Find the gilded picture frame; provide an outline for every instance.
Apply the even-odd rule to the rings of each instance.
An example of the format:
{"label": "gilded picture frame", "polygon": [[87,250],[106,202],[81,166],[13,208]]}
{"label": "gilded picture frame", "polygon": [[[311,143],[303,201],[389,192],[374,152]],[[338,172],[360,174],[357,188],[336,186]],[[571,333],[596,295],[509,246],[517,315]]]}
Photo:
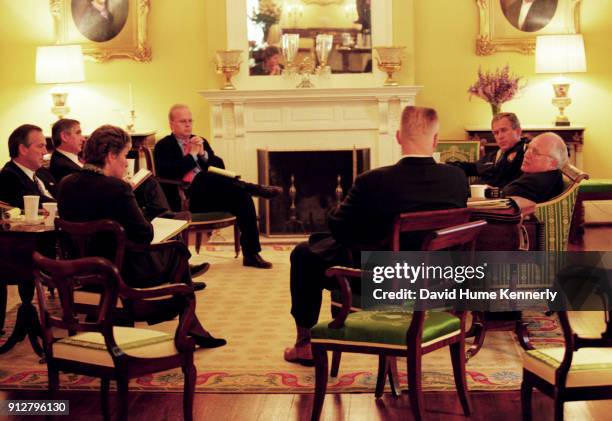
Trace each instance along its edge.
{"label": "gilded picture frame", "polygon": [[[105,12],[103,16],[107,18],[104,22],[110,21],[113,26],[106,25],[110,31],[102,34],[93,25],[101,26],[97,21],[90,19],[90,14],[86,16],[83,7],[88,7],[93,10],[90,6],[91,1],[79,0],[49,0],[50,10],[54,20],[56,43],[61,44],[81,44],[84,55],[98,62],[104,62],[116,58],[126,58],[141,62],[150,62],[152,55],[147,39],[147,23],[151,0],[107,0],[100,3]],[[91,22],[95,22],[91,25],[85,26]]]}
{"label": "gilded picture frame", "polygon": [[[499,52],[518,52],[524,54],[533,54],[535,49],[535,39],[537,35],[576,33],[580,33],[580,8],[581,0],[535,0],[532,10],[526,15],[521,16],[522,30],[518,26],[518,21],[513,21],[512,17],[518,19],[521,0],[476,0],[479,16],[479,31],[476,41],[476,55],[489,55]],[[535,25],[529,25],[530,13],[539,19]],[[535,2],[540,2],[537,9]],[[550,6],[546,12],[546,4]]]}

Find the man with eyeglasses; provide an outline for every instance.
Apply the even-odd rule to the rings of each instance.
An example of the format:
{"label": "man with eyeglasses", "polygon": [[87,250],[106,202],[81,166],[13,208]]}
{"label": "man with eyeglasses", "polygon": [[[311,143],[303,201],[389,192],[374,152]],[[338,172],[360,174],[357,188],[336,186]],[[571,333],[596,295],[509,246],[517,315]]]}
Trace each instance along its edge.
{"label": "man with eyeglasses", "polygon": [[496,143],[499,149],[486,154],[478,162],[449,162],[449,164],[456,165],[463,169],[467,176],[475,176],[479,177],[479,182],[494,187],[502,189],[508,184],[522,175],[521,168],[524,155],[524,149],[527,139],[521,137],[522,131],[518,117],[513,113],[499,113],[494,116],[491,123],[492,127],[492,132],[495,138]]}
{"label": "man with eyeglasses", "polygon": [[521,169],[524,174],[516,180],[506,186],[502,191],[504,197],[517,196],[539,203],[549,200],[563,192],[563,183],[561,169],[567,164],[568,158],[567,148],[564,141],[556,133],[546,132],[534,138],[527,146]]}
{"label": "man with eyeglasses", "polygon": [[[261,249],[255,208],[252,196],[269,199],[283,192],[281,187],[254,184],[210,172],[208,167],[225,168],[223,160],[215,154],[209,143],[203,138],[192,134],[192,115],[187,105],[177,104],[170,108],[168,116],[172,133],[159,141],[153,150],[158,177],[190,183],[190,212],[210,212],[219,211],[228,212],[236,216],[241,235],[240,241],[243,252],[243,265],[266,269],[271,268],[272,264],[260,256]],[[178,187],[164,184],[164,190],[172,209],[176,211],[180,210],[181,204]]]}

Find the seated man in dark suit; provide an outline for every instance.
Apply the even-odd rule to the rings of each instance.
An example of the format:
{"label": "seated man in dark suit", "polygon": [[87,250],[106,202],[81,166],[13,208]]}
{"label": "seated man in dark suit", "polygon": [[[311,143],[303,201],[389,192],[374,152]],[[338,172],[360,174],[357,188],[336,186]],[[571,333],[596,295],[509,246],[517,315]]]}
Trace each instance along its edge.
{"label": "seated man in dark suit", "polygon": [[[75,222],[84,222],[110,218],[122,225],[129,241],[140,244],[150,244],[153,238],[153,228],[150,222],[146,219],[137,203],[131,186],[123,180],[127,169],[127,155],[131,147],[131,140],[128,134],[118,127],[105,125],[94,131],[86,144],[84,152],[85,163],[83,170],[65,177],[60,184],[58,191],[58,212],[61,218]],[[154,287],[168,281],[167,275],[171,268],[175,266],[179,254],[189,254],[188,250],[180,243],[181,248],[165,249],[161,252],[134,252],[127,249],[122,269],[122,275],[128,285],[138,288]],[[213,338],[201,325],[196,317],[191,328],[191,332],[197,344],[203,347],[215,347],[225,345],[225,340]],[[176,316],[175,309],[165,308],[151,317],[154,321],[167,320]],[[185,272],[184,282],[192,286],[190,274]],[[101,253],[107,249],[104,245],[99,245]]]}
{"label": "seated man in dark suit", "polygon": [[[325,277],[325,270],[334,265],[356,265],[348,256],[351,249],[376,250],[391,234],[393,219],[400,213],[465,207],[468,196],[468,182],[463,172],[454,166],[437,164],[432,157],[436,144],[439,125],[436,111],[429,108],[407,106],[402,114],[401,127],[397,134],[397,141],[401,145],[403,157],[397,164],[372,170],[358,176],[344,201],[329,215],[329,228],[331,232],[327,235],[313,234],[308,241],[296,246],[291,255],[291,271],[290,280],[292,303],[291,313],[295,320],[297,331],[297,339],[294,346],[285,350],[284,359],[291,362],[305,362],[312,359],[310,343],[310,328],[318,321],[323,290],[335,287],[334,281]],[[419,247],[420,243],[405,246]]]}
{"label": "seated man in dark suit", "polygon": [[527,146],[523,163],[521,167],[523,175],[505,187],[502,192],[505,197],[518,196],[537,203],[545,202],[562,193],[563,189],[563,181],[560,169],[566,165],[568,160],[567,148],[564,141],[556,133],[547,132],[535,137]]}
{"label": "seated man in dark suit", "polygon": [[[206,140],[192,134],[192,114],[186,105],[177,104],[171,107],[168,117],[172,134],[158,141],[154,149],[155,167],[160,178],[175,180],[182,180],[191,184],[189,192],[190,200],[190,212],[212,212],[217,211],[228,212],[236,216],[241,235],[240,241],[244,256],[242,265],[260,268],[271,268],[272,264],[264,260],[259,253],[261,249],[255,209],[252,197],[253,195],[265,198],[271,198],[281,193],[282,189],[278,187],[259,185],[218,175],[208,171],[209,166],[225,169],[223,160],[216,155]],[[164,185],[164,190],[173,210],[180,210],[181,203],[177,186]]]}
{"label": "seated man in dark suit", "polygon": [[492,118],[492,132],[499,149],[491,152],[483,156],[480,160],[475,163],[471,162],[453,162],[449,164],[458,166],[463,169],[467,176],[476,176],[480,178],[480,183],[487,184],[493,187],[503,188],[509,183],[516,179],[522,174],[520,169],[523,161],[524,149],[527,139],[521,137],[522,130],[517,116],[513,113],[499,113]]}
{"label": "seated man in dark suit", "polygon": [[40,196],[39,204],[55,201],[56,185],[53,176],[42,165],[44,156],[47,152],[46,141],[41,129],[37,126],[25,124],[15,129],[11,134],[8,142],[11,161],[5,164],[0,173],[0,200],[16,207],[23,208],[23,195],[36,195]]}

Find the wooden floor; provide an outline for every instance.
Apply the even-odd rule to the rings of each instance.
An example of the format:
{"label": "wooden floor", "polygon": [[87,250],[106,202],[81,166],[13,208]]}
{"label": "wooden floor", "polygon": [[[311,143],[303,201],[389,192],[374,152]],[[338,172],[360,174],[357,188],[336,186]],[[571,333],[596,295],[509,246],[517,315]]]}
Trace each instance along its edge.
{"label": "wooden floor", "polygon": [[[194,415],[197,420],[269,420],[288,421],[309,419],[313,395],[305,394],[294,395],[284,394],[210,394],[200,393],[195,396]],[[456,394],[451,392],[434,392],[425,394],[426,419],[431,420],[520,420],[520,393],[516,392],[474,392],[470,394],[473,414],[469,419],[461,415],[461,410]],[[329,394],[326,398],[322,420],[349,420],[354,421],[412,419],[408,397],[404,394],[397,399],[387,394],[381,400],[375,400],[373,394]],[[178,393],[131,393],[130,398],[130,420],[180,420],[182,413],[182,395]],[[58,398],[70,400],[70,420],[82,420],[93,421],[101,418],[99,395],[93,392],[61,392]],[[565,420],[606,420],[612,418],[612,400],[601,401],[575,402],[565,404]],[[586,230],[584,245],[570,247],[573,250],[603,250],[612,251],[612,227],[599,227]],[[536,392],[533,400],[534,420],[552,420],[553,407],[551,399]],[[0,392],[0,400],[13,399],[46,399],[45,391],[31,391],[13,390]],[[593,322],[591,313],[585,312],[580,324],[584,329],[597,331],[601,325]],[[43,417],[9,417],[13,420],[35,420]],[[9,303],[16,303],[17,296],[12,291],[9,295]],[[114,416],[115,401],[111,398],[111,415]]]}

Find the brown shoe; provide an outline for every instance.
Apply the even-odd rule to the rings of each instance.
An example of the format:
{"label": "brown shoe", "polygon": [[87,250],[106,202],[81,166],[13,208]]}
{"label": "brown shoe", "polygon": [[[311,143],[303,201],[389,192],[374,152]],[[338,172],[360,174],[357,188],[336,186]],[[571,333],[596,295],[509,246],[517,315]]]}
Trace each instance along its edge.
{"label": "brown shoe", "polygon": [[302,346],[296,346],[284,349],[284,357],[285,361],[294,363],[298,363],[305,366],[314,366],[314,361],[312,351],[310,343],[306,344],[308,345]]}
{"label": "brown shoe", "polygon": [[251,255],[243,255],[243,266],[247,266],[259,268],[266,269],[272,268],[273,264],[265,260],[261,257],[259,253]]}
{"label": "brown shoe", "polygon": [[281,187],[266,185],[261,185],[249,183],[249,191],[252,195],[260,197],[264,199],[270,199],[279,195],[282,194],[283,190]]}

